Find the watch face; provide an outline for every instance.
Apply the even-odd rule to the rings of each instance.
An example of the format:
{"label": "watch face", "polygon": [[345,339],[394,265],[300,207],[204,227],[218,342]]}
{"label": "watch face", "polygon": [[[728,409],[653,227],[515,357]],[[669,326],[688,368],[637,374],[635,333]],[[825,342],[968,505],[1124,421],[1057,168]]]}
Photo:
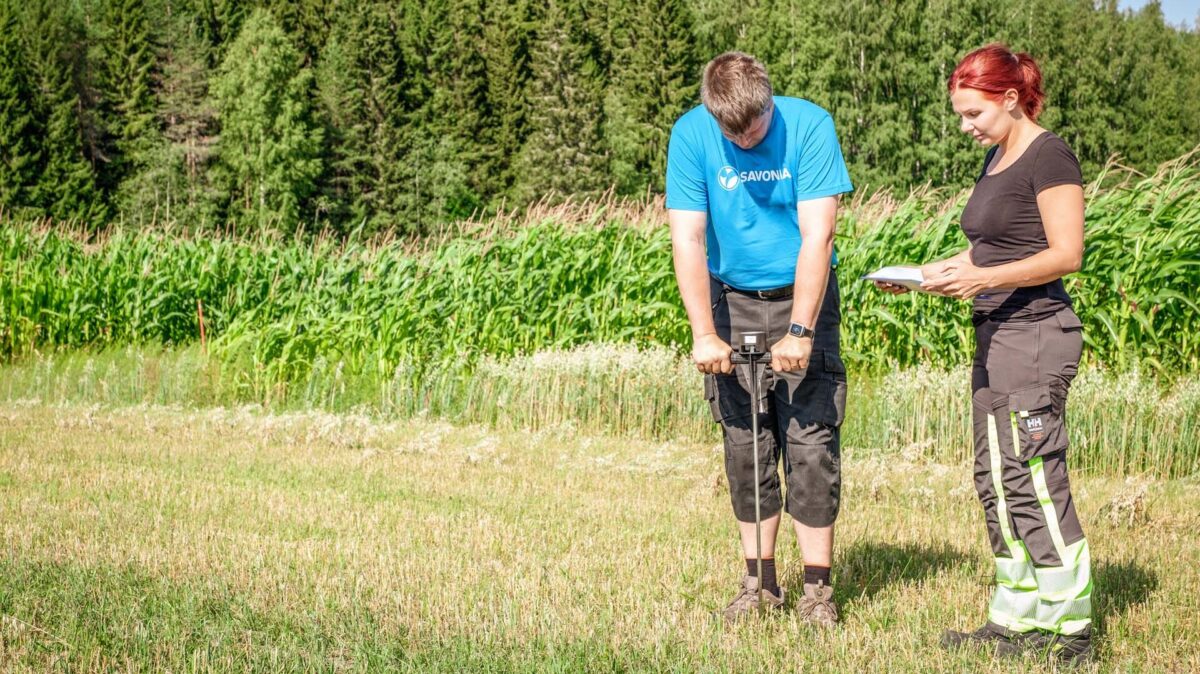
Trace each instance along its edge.
{"label": "watch face", "polygon": [[814,331],[804,326],[797,324],[791,324],[789,331],[793,336],[802,337],[810,336],[814,334]]}

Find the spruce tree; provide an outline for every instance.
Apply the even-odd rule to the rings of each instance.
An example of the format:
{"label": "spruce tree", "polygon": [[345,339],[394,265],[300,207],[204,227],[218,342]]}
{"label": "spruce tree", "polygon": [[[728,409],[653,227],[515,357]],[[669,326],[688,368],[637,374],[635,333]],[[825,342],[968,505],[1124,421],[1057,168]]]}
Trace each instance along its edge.
{"label": "spruce tree", "polygon": [[301,66],[302,57],[268,11],[259,9],[252,13],[227,51],[212,87],[220,122],[219,163],[230,194],[229,214],[239,225],[292,230],[299,224],[323,166],[322,151],[323,131],[313,120],[311,105],[312,73]]}
{"label": "spruce tree", "polygon": [[612,79],[605,102],[605,134],[611,157],[610,172],[619,192],[625,194],[643,193],[648,188],[660,193],[664,188],[666,152],[671,128],[676,118],[697,102],[700,66],[691,42],[692,27],[686,4],[679,0],[629,0],[617,7],[612,18]]}
{"label": "spruce tree", "polygon": [[31,104],[34,100],[34,90],[25,60],[25,55],[19,40],[20,26],[15,13],[7,0],[1,0],[0,5],[0,207],[8,211],[28,212],[31,207],[35,214],[37,205],[33,191],[42,167],[42,149],[43,133],[40,121]]}
{"label": "spruce tree", "polygon": [[916,133],[912,156],[912,172],[908,184],[930,183],[936,185],[967,186],[977,174],[984,153],[974,141],[960,129],[960,120],[953,111],[946,85],[959,60],[972,50],[986,43],[989,38],[979,34],[979,24],[986,20],[978,14],[987,0],[928,0],[921,9],[920,42],[915,53],[909,55],[905,78],[909,95],[918,101],[912,113]]}
{"label": "spruce tree", "polygon": [[312,66],[326,41],[339,14],[354,11],[364,0],[266,0],[260,5],[270,11],[303,55],[305,64]]}
{"label": "spruce tree", "polygon": [[481,161],[479,188],[492,207],[499,207],[509,195],[516,181],[518,155],[527,135],[527,113],[526,91],[530,77],[529,49],[533,36],[534,17],[528,0],[514,0],[508,3],[488,3],[485,9],[483,32],[483,52],[486,71],[487,95],[492,115],[480,143]]}
{"label": "spruce tree", "polygon": [[348,227],[373,232],[390,229],[406,233],[416,232],[416,201],[410,197],[414,171],[410,162],[412,140],[406,127],[413,109],[420,104],[405,86],[411,67],[395,35],[402,19],[399,10],[387,2],[362,2],[340,14],[318,60],[317,75],[320,97],[331,135],[331,167],[329,187],[331,200],[342,205],[345,211],[339,214]]}
{"label": "spruce tree", "polygon": [[77,75],[84,71],[85,40],[80,18],[74,6],[64,0],[47,0],[24,6],[25,15],[20,33],[26,40],[26,53],[35,90],[34,112],[43,123],[43,140],[44,166],[32,191],[31,201],[49,216],[59,220],[74,220],[92,229],[103,227],[110,215],[97,184],[91,161],[85,151],[85,137],[90,126],[83,118],[90,112],[82,103]]}
{"label": "spruce tree", "polygon": [[157,56],[146,3],[139,0],[104,0],[101,14],[99,98],[108,159],[103,168],[104,184],[118,192],[117,204],[125,206],[130,196],[120,184],[135,173],[145,169],[161,138],[155,114],[154,84]]}
{"label": "spruce tree", "polygon": [[607,170],[608,159],[602,132],[604,126],[603,105],[605,77],[597,58],[599,36],[587,31],[587,19],[578,0],[550,0],[539,22],[537,38],[531,51],[532,77],[529,94],[529,132],[519,160],[520,171],[516,190],[520,201],[526,202],[552,195],[594,196],[608,188],[612,181]]}
{"label": "spruce tree", "polygon": [[428,145],[429,154],[424,162],[435,182],[433,196],[438,217],[449,220],[466,218],[484,205],[483,194],[491,185],[487,172],[496,168],[486,162],[487,130],[493,126],[491,105],[488,96],[487,65],[480,47],[484,44],[483,23],[485,3],[480,0],[450,0],[428,7],[430,32],[425,68],[431,80],[432,93],[422,125],[427,131],[425,138],[435,141]]}
{"label": "spruce tree", "polygon": [[158,37],[151,89],[155,95],[151,122],[153,132],[138,136],[135,147],[138,163],[120,185],[117,198],[124,218],[133,221],[163,221],[180,223],[191,228],[201,228],[218,220],[217,206],[222,201],[214,191],[209,173],[213,138],[216,134],[215,111],[208,97],[208,63],[213,50],[202,34],[198,17],[190,12],[185,2],[166,0],[152,30]]}

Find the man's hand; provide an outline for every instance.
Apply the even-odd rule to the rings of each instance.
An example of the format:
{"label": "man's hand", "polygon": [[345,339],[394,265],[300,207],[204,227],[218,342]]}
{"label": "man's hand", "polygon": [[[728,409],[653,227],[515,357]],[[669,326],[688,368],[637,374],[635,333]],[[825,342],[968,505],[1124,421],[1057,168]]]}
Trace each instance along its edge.
{"label": "man's hand", "polygon": [[812,337],[799,337],[789,334],[784,337],[773,345],[770,350],[771,356],[770,366],[772,370],[782,372],[803,370],[808,367],[813,345]]}
{"label": "man's hand", "polygon": [[732,348],[715,333],[710,333],[697,338],[694,342],[692,357],[699,371],[706,374],[722,373],[727,374],[733,371],[731,359]]}

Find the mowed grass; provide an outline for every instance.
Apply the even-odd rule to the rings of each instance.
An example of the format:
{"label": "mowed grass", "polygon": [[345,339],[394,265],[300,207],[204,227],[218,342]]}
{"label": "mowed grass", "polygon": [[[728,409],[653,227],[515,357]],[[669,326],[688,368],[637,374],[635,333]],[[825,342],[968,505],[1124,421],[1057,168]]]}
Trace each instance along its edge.
{"label": "mowed grass", "polygon": [[[717,445],[588,438],[567,427],[521,434],[419,419],[388,424],[362,416],[315,413],[266,414],[254,409],[186,411],[163,407],[103,408],[0,403],[0,669],[7,671],[379,671],[448,672],[773,671],[1050,671],[1035,662],[993,662],[983,655],[941,653],[935,638],[944,627],[974,628],[983,619],[991,567],[967,464],[947,466],[848,449],[834,578],[845,623],[834,632],[814,632],[787,613],[730,629],[709,616],[728,600],[742,572]],[[1200,482],[1081,477],[1074,488],[1093,550],[1102,671],[1200,671],[1200,545]],[[790,532],[778,552],[784,586],[798,588],[802,563]]]}

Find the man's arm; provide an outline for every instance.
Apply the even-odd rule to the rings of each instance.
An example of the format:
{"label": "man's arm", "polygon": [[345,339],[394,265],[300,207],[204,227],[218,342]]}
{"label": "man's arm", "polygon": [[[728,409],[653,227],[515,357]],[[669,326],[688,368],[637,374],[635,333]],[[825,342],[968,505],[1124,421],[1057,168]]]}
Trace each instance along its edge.
{"label": "man's arm", "polygon": [[707,213],[700,211],[669,209],[668,214],[672,243],[674,270],[691,329],[693,341],[693,359],[701,373],[732,372],[729,345],[717,335],[712,315],[707,262],[706,245]]}
{"label": "man's arm", "polygon": [[793,304],[791,320],[815,329],[819,327],[815,324],[827,285],[832,256],[838,204],[839,200],[836,195],[817,199],[802,201],[797,206],[799,225],[802,241],[797,263]]}
{"label": "man's arm", "polygon": [[[802,240],[796,267],[791,321],[819,331],[828,327],[815,325],[827,286],[831,262],[839,196],[831,196],[800,201],[796,207]],[[799,338],[788,334],[772,347],[772,369],[786,371],[807,368],[812,349],[812,337]]]}

